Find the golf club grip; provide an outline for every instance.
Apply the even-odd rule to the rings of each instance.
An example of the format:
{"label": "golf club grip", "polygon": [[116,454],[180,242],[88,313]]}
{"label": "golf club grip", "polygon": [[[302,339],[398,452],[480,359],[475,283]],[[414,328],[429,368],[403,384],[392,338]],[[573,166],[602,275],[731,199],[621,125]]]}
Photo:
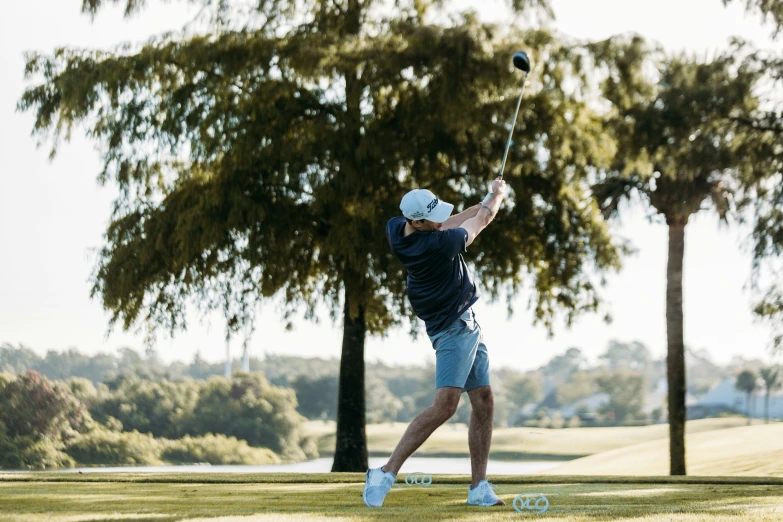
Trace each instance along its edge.
{"label": "golf club grip", "polygon": [[522,87],[512,122],[512,123],[504,154],[500,172],[498,177],[502,178],[510,146],[518,114],[520,108],[525,85],[528,74],[526,71],[523,81]]}

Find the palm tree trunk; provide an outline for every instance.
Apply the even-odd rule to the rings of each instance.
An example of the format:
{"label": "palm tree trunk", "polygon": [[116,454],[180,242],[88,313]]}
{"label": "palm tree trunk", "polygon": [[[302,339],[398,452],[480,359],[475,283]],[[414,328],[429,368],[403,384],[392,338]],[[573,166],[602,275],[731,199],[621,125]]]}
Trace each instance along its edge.
{"label": "palm tree trunk", "polygon": [[667,332],[667,370],[670,448],[670,475],[686,475],[685,456],[685,426],[686,414],[685,399],[686,387],[683,332],[683,303],[682,290],[685,222],[673,222],[668,224],[669,236],[667,274],[666,310]]}
{"label": "palm tree trunk", "polygon": [[365,472],[368,468],[368,455],[365,426],[366,419],[365,404],[365,369],[364,352],[366,332],[365,311],[361,306],[357,317],[351,317],[348,292],[346,292],[344,308],[344,332],[340,366],[336,437],[336,442],[332,472]]}
{"label": "palm tree trunk", "polygon": [[765,424],[769,424],[769,408],[770,394],[770,390],[771,389],[767,388],[765,396]]}

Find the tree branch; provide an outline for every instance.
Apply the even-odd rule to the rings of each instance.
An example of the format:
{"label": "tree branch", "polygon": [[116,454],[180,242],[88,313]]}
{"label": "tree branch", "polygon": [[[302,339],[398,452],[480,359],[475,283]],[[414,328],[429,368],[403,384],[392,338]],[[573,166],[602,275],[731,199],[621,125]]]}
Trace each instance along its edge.
{"label": "tree branch", "polygon": [[747,118],[739,117],[729,117],[730,120],[741,124],[751,128],[757,130],[768,132],[772,132],[778,134],[783,134],[783,125],[768,125],[762,124],[755,120],[751,120]]}

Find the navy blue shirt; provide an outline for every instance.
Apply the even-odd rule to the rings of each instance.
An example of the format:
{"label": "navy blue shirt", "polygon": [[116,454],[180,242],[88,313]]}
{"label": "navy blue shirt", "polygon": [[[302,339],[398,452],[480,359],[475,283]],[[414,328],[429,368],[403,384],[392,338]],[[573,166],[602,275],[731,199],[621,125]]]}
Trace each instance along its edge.
{"label": "navy blue shirt", "polygon": [[406,219],[399,215],[388,222],[386,232],[392,250],[408,271],[407,282],[408,297],[415,314],[425,322],[427,334],[432,336],[444,330],[456,320],[460,315],[477,301],[480,295],[473,281],[467,266],[461,254],[466,251],[468,234],[465,229],[459,228],[433,232],[416,231],[406,237],[404,233]]}

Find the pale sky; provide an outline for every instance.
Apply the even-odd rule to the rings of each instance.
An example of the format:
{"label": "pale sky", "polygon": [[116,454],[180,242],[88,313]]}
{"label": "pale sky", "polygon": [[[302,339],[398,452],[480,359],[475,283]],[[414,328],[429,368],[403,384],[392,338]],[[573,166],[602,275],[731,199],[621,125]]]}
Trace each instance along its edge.
{"label": "pale sky", "polygon": [[[6,4],[0,27],[0,342],[24,343],[39,353],[74,347],[85,353],[113,353],[123,345],[142,350],[142,336],[117,331],[106,337],[108,317],[98,301],[89,299],[89,277],[94,264],[94,250],[100,247],[116,189],[98,187],[99,158],[94,146],[77,132],[72,142],[62,145],[56,160],[48,161],[48,147],[38,148],[31,134],[33,115],[14,112],[23,88],[23,51],[36,50],[48,53],[59,46],[108,49],[122,42],[140,42],[163,31],[178,29],[194,9],[178,4],[163,6],[154,0],[142,15],[126,21],[117,8],[102,11],[94,23],[79,12],[81,0],[28,0]],[[493,365],[532,370],[571,346],[578,346],[594,361],[611,339],[644,342],[657,357],[665,355],[665,311],[666,227],[657,220],[650,224],[639,207],[627,213],[615,233],[630,239],[639,252],[625,261],[621,274],[609,276],[605,296],[615,321],[607,326],[598,316],[585,316],[569,331],[559,324],[552,339],[542,327],[533,327],[526,306],[529,295],[523,291],[517,299],[517,312],[509,321],[504,303],[490,304],[482,299],[476,306],[477,318],[483,329]],[[710,212],[697,215],[687,227],[684,280],[685,339],[688,346],[707,349],[717,363],[726,363],[735,355],[768,358],[769,328],[756,323],[750,311],[751,296],[747,289],[751,258],[743,244],[748,230],[720,228]],[[670,51],[686,50],[704,56],[726,47],[729,36],[738,35],[768,48],[770,28],[762,26],[758,17],[745,15],[740,2],[723,9],[721,0],[553,0],[559,31],[580,38],[598,39],[631,31],[660,42]],[[272,303],[264,304],[251,345],[251,354],[278,353],[305,356],[339,357],[342,335],[340,324],[332,325],[325,312],[319,325],[299,320],[293,332],[285,332]],[[219,315],[208,317],[205,323],[193,314],[189,330],[171,339],[161,337],[156,347],[164,360],[190,361],[197,350],[209,361],[224,359],[224,322]],[[402,331],[395,331],[384,339],[368,339],[365,359],[393,364],[422,364],[435,358],[425,334],[415,343]],[[462,0],[459,5],[483,6],[482,15],[491,20],[508,16],[493,3]],[[235,356],[240,355],[241,338],[231,343]]]}

